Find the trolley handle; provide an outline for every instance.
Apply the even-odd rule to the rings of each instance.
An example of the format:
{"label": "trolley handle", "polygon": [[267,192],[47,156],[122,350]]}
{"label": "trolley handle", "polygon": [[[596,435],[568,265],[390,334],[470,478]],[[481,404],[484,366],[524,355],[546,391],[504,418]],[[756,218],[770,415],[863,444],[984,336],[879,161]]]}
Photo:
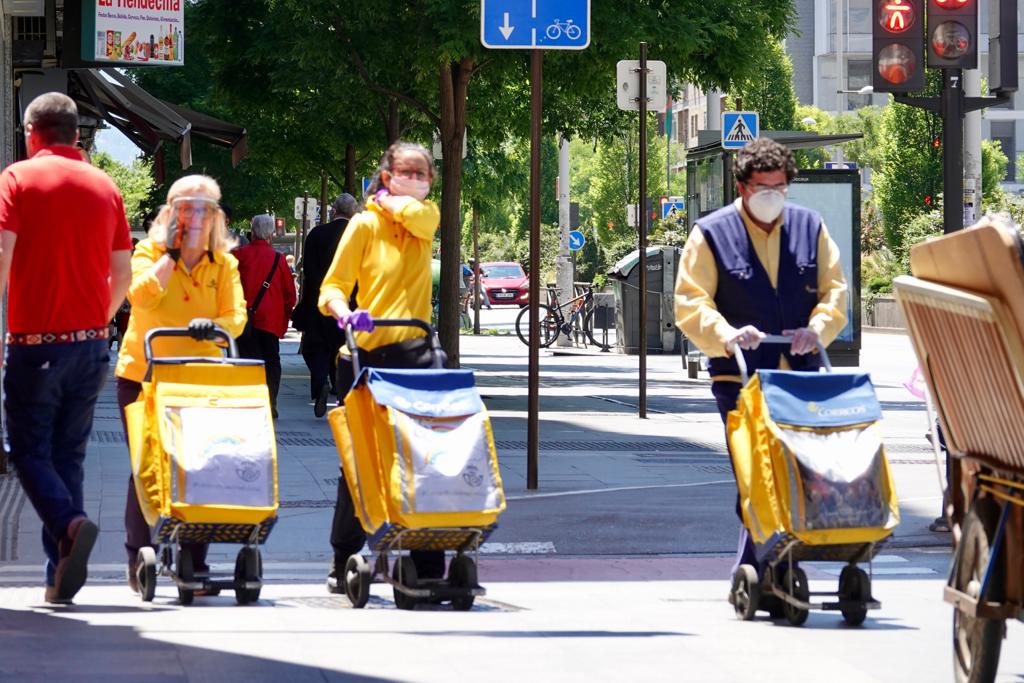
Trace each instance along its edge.
{"label": "trolley handle", "polygon": [[[414,318],[398,319],[374,318],[373,322],[375,327],[413,327],[418,328],[425,332],[430,341],[433,359],[432,368],[443,369],[442,354],[442,348],[435,329],[426,321]],[[346,323],[344,327],[346,342],[352,359],[354,376],[358,378],[361,371],[359,360],[359,350],[355,340],[355,336],[350,324]]]}
{"label": "trolley handle", "polygon": [[[152,347],[153,340],[159,337],[192,337],[187,328],[169,327],[158,327],[150,330],[146,333],[144,341],[144,352],[147,363],[151,363],[154,357]],[[238,350],[235,341],[227,331],[218,325],[215,325],[209,340],[223,340],[226,344],[225,353],[226,357],[234,359],[239,358]]]}
{"label": "trolley handle", "polygon": [[[748,368],[742,350],[737,343],[733,343],[731,347],[740,370],[741,374],[742,384],[745,386],[749,379]],[[785,335],[766,335],[760,344],[783,344],[788,345],[792,343],[792,337]],[[823,364],[828,372],[832,373],[832,367],[824,344],[818,338],[817,343],[817,349],[822,358]]]}

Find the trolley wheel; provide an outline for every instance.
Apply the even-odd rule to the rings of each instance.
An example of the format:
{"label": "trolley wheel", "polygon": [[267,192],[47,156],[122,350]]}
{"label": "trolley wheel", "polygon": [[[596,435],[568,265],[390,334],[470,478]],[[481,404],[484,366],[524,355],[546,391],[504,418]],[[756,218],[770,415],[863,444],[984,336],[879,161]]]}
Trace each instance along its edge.
{"label": "trolley wheel", "polygon": [[346,595],[354,608],[361,608],[367,605],[372,577],[368,562],[359,553],[350,556],[346,562],[344,574],[344,586]]}
{"label": "trolley wheel", "polygon": [[868,609],[865,603],[871,599],[871,583],[868,574],[862,569],[853,565],[847,565],[840,573],[838,592],[841,600],[861,603],[856,606],[842,608],[841,612],[846,623],[852,626],[859,626],[865,621]]}
{"label": "trolley wheel", "polygon": [[177,551],[177,561],[175,567],[178,580],[178,588],[179,601],[184,607],[193,603],[195,590],[181,587],[181,582],[193,582],[195,577],[194,572],[194,565],[191,551],[180,546]]}
{"label": "trolley wheel", "polygon": [[742,620],[753,620],[760,601],[760,586],[757,571],[752,565],[742,564],[734,571],[732,589],[730,597],[737,617]]}
{"label": "trolley wheel", "polygon": [[[800,567],[793,567],[787,569],[782,575],[782,589],[795,599],[804,602],[808,602],[810,598],[808,580],[805,572]],[[799,626],[805,623],[809,615],[809,609],[800,608],[786,601],[783,608],[786,619],[794,626]]]}
{"label": "trolley wheel", "polygon": [[255,548],[246,546],[240,549],[236,558],[234,578],[235,582],[235,592],[236,602],[240,605],[252,603],[259,599],[261,588],[245,588],[244,583],[254,581],[260,581],[262,572],[260,552]]}
{"label": "trolley wheel", "polygon": [[137,564],[136,571],[141,597],[144,602],[150,602],[154,600],[157,580],[157,573],[156,568],[157,562],[155,550],[151,547],[146,546],[140,549],[137,555]]}
{"label": "trolley wheel", "polygon": [[[974,597],[979,597],[983,578],[990,561],[995,561],[991,566],[989,590],[985,600],[989,602],[1001,602],[1004,580],[1003,564],[998,558],[992,558],[990,546],[995,534],[999,512],[998,504],[980,499],[974,502],[964,519],[962,537],[957,547],[954,558],[955,572],[954,587]],[[1005,628],[1004,620],[972,617],[954,608],[953,621],[953,642],[954,678],[957,683],[981,683],[995,680]]]}
{"label": "trolley wheel", "polygon": [[[408,588],[416,588],[418,585],[418,578],[416,568],[411,556],[406,555],[401,557],[395,562],[393,570],[393,577],[395,581]],[[398,587],[394,587],[393,592],[395,604],[399,609],[410,610],[414,609],[419,600],[413,596],[407,595],[401,591]]]}
{"label": "trolley wheel", "polygon": [[448,578],[448,583],[453,587],[466,589],[467,594],[452,598],[452,608],[457,611],[467,611],[471,609],[475,600],[475,596],[467,592],[477,586],[477,568],[474,560],[465,554],[459,553],[453,557],[449,565]]}

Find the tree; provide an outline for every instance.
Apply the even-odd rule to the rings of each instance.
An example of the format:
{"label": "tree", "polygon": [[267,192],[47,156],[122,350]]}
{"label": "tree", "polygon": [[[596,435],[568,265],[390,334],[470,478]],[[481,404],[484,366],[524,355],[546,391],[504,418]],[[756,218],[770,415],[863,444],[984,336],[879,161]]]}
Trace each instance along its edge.
{"label": "tree", "polygon": [[730,91],[730,107],[760,112],[760,127],[765,130],[792,130],[795,124],[797,101],[793,84],[793,64],[780,41],[773,41],[763,50],[756,53],[755,66],[751,73],[737,83]]}
{"label": "tree", "polygon": [[152,163],[142,160],[136,160],[130,165],[126,165],[116,160],[106,152],[96,152],[91,155],[92,163],[110,176],[118,187],[123,197],[126,215],[130,223],[137,224],[150,208],[150,195],[154,185],[154,180],[152,176]]}

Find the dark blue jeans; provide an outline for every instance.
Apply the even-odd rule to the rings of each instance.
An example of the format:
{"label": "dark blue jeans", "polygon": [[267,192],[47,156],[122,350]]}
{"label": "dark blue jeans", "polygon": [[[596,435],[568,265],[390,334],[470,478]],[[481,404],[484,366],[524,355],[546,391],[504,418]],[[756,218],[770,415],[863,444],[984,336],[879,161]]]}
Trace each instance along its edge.
{"label": "dark blue jeans", "polygon": [[27,496],[43,523],[42,542],[47,558],[46,585],[53,585],[54,571],[58,558],[57,542],[63,537],[71,520],[85,514],[83,496],[84,460],[91,431],[95,404],[110,367],[106,339],[67,344],[8,345],[3,383],[7,425],[6,435],[11,461]]}

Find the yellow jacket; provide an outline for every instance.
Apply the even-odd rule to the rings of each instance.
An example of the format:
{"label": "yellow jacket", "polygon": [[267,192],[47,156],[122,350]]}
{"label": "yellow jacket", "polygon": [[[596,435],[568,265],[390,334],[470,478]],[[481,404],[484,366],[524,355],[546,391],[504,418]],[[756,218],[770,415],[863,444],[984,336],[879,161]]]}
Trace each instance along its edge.
{"label": "yellow jacket", "polygon": [[[127,295],[132,308],[128,327],[120,347],[116,375],[133,381],[142,382],[147,369],[143,345],[146,332],[157,327],[185,327],[194,317],[210,318],[235,338],[242,333],[246,319],[246,306],[235,257],[227,253],[213,253],[212,259],[205,254],[191,271],[187,271],[180,259],[170,278],[166,289],[162,289],[156,276],[148,271],[165,252],[165,248],[146,238],[138,243],[131,261],[133,279]],[[197,342],[187,338],[163,338],[154,341],[154,356],[215,356],[223,353],[214,342]]]}
{"label": "yellow jacket", "polygon": [[[330,315],[326,303],[339,297],[347,302],[354,287],[358,281],[357,306],[368,311],[375,318],[418,318],[429,322],[431,318],[431,265],[432,243],[441,218],[438,208],[432,201],[419,201],[411,197],[401,197],[404,203],[394,216],[370,199],[365,210],[352,218],[342,237],[332,263],[321,285],[318,306],[323,315]],[[422,332],[416,328],[384,327],[369,333],[356,333],[359,348],[367,350],[421,336]]]}
{"label": "yellow jacket", "polygon": [[[675,289],[675,310],[676,324],[697,347],[710,357],[727,356],[726,343],[737,331],[716,308],[715,301],[718,279],[717,262],[700,229],[698,221],[687,240],[682,256]],[[847,320],[847,285],[842,270],[839,250],[823,223],[819,233],[817,258],[818,303],[810,313],[808,327],[816,332],[824,345],[828,346],[845,327]],[[740,198],[736,203],[757,256],[764,268],[773,287],[777,287],[782,218],[778,218],[770,234],[756,226],[746,212]],[[718,381],[740,381],[739,377],[722,376],[713,378]],[[788,369],[785,357],[781,356],[782,369]]]}

